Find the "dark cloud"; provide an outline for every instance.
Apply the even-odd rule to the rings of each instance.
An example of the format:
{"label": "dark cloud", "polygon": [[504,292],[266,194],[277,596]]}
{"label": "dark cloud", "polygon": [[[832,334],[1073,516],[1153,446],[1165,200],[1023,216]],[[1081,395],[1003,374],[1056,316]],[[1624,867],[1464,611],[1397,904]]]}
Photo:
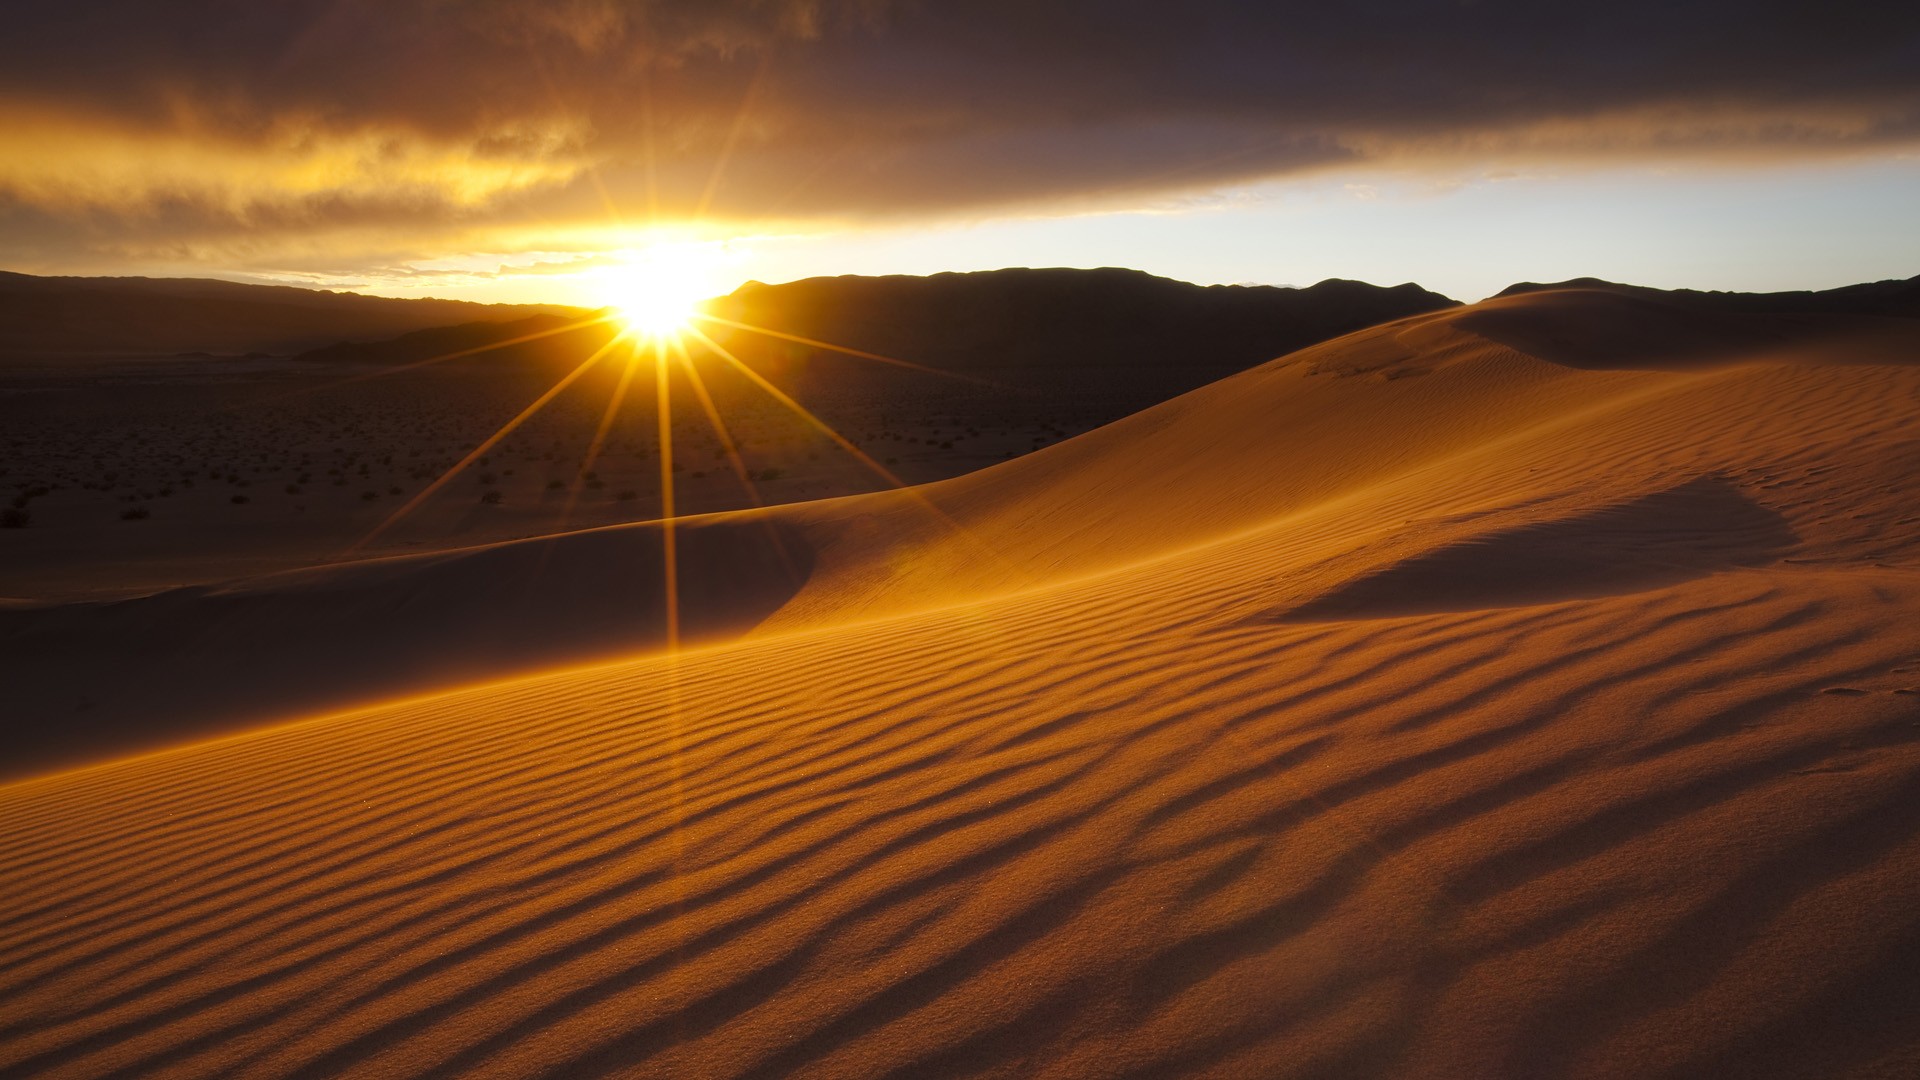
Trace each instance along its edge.
{"label": "dark cloud", "polygon": [[[1139,195],[1366,160],[1744,152],[1790,155],[1875,148],[1920,137],[1920,7],[1879,3],[1696,2],[1557,4],[1500,0],[1372,0],[1316,4],[1046,0],[188,0],[13,0],[0,39],[0,113],[4,221],[31,221],[35,249],[141,235],[212,238],[398,221],[419,228],[584,219],[603,212],[602,189],[634,213],[654,194],[669,215],[700,208],[735,219],[881,216]],[[32,161],[19,156],[52,128],[64,134]],[[152,170],[101,164],[145,153]]]}

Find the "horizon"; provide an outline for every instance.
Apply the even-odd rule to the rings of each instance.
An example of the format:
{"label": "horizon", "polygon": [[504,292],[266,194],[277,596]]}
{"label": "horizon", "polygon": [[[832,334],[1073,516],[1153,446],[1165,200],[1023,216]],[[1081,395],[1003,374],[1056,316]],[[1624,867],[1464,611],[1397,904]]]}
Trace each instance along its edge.
{"label": "horizon", "polygon": [[[1056,265],[1011,265],[921,272],[820,274],[770,281],[748,278],[724,292],[694,296],[695,300],[724,299],[749,286],[776,288],[803,282],[849,278],[930,278],[945,275],[990,274],[1012,271],[1091,271],[1114,270],[1146,274],[1160,280],[1199,287],[1262,288],[1303,291],[1331,282],[1348,282],[1384,289],[1413,286],[1468,306],[1498,297],[1517,287],[1570,285],[1586,283],[1669,292],[1691,292],[1748,295],[1827,291],[1861,285],[1902,282],[1920,278],[1920,273],[1844,281],[1816,287],[1769,289],[1736,289],[1694,284],[1660,286],[1587,274],[1551,280],[1515,279],[1482,296],[1464,298],[1415,280],[1379,281],[1340,277],[1326,277],[1304,283],[1247,281],[1196,281],[1128,266],[1104,264],[1080,266]],[[358,295],[387,299],[474,303],[502,307],[527,306],[565,306],[588,312],[621,308],[619,300],[573,303],[565,300],[532,298],[472,300],[459,295],[430,293],[415,296],[406,292],[315,286],[234,274],[212,272],[196,275],[113,274],[36,274],[0,268],[0,272],[52,280],[100,281],[202,281],[270,287],[286,287],[344,296]]]}

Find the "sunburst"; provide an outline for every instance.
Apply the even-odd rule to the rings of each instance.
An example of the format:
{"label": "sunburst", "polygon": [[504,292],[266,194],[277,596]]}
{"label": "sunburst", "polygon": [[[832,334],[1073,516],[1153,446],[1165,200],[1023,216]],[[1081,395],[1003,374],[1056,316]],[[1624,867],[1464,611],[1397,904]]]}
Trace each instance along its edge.
{"label": "sunburst", "polygon": [[673,340],[682,335],[700,313],[701,303],[726,289],[722,283],[727,257],[723,245],[663,242],[621,254],[614,263],[594,275],[593,291],[627,329],[643,339]]}
{"label": "sunburst", "polygon": [[[721,315],[709,309],[714,298],[726,294],[739,252],[723,242],[656,238],[617,253],[591,275],[591,290],[605,309],[562,326],[491,345],[429,358],[404,367],[415,368],[601,324],[615,326],[614,336],[341,555],[357,553],[413,511],[600,363],[623,363],[580,469],[591,469],[641,373],[652,367],[659,446],[659,527],[662,531],[666,647],[671,654],[680,644],[680,622],[672,413],[674,386],[670,365],[679,365],[703,415],[712,426],[750,503],[765,504],[699,371],[694,351],[721,362],[721,369],[734,371],[894,488],[909,486],[715,337],[716,332],[744,332],[937,376],[986,383],[983,379]],[[960,529],[951,518],[917,493],[912,501],[951,529]],[[702,201],[703,208],[719,184],[724,155]],[[621,227],[614,202],[604,190],[612,226]],[[569,496],[562,520],[570,517],[578,491]],[[649,217],[658,222],[655,198],[649,192]],[[742,106],[742,120],[753,99],[750,93]]]}

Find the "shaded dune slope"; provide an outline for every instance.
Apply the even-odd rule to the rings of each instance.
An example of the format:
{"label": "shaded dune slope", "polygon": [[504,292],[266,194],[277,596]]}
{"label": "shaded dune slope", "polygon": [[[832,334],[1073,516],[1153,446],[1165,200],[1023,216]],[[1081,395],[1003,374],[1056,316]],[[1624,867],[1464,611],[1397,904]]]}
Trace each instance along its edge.
{"label": "shaded dune slope", "polygon": [[1430,549],[1356,577],[1294,609],[1294,618],[1328,620],[1538,604],[1573,598],[1638,591],[1741,566],[1767,565],[1792,546],[1797,539],[1783,517],[1753,502],[1720,477],[1709,476],[1613,505],[1477,534]]}
{"label": "shaded dune slope", "polygon": [[[1480,308],[1395,323],[1300,353],[1028,458],[919,491],[791,508],[774,515],[814,559],[804,584],[745,640],[464,690],[0,787],[0,1075],[1007,1076],[1897,1076],[1920,1064],[1920,549],[1911,478],[1920,474],[1920,340],[1880,338],[1880,360],[1806,341],[1756,358],[1721,348],[1680,370],[1576,369],[1488,340],[1453,321]],[[1543,320],[1596,301],[1566,290],[1502,299]]]}
{"label": "shaded dune slope", "polygon": [[[339,564],[108,602],[0,609],[0,644],[12,719],[6,726],[9,773],[40,769],[174,742],[268,717],[287,717],[566,662],[577,663],[659,647],[666,623],[661,530],[648,523],[436,553]],[[683,639],[695,643],[741,633],[775,610],[803,583],[812,559],[797,532],[777,522],[744,514],[721,519],[687,519],[677,528]]]}

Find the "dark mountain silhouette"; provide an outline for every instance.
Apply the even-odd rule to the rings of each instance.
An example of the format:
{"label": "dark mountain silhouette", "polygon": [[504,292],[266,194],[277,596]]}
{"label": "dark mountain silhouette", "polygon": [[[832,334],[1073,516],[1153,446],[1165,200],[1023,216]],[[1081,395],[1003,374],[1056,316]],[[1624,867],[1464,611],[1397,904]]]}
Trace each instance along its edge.
{"label": "dark mountain silhouette", "polygon": [[582,315],[541,314],[507,321],[477,321],[420,330],[384,340],[369,342],[341,342],[300,353],[294,359],[308,362],[401,365],[445,358],[473,363],[506,364],[551,357],[583,356],[612,336],[616,328],[606,323],[582,323]]}
{"label": "dark mountain silhouette", "polygon": [[1695,309],[1757,314],[1824,314],[1920,317],[1920,276],[1907,279],[1894,279],[1844,286],[1828,290],[1757,293],[1687,290],[1663,290],[1585,277],[1557,283],[1517,282],[1496,295],[1504,296],[1563,289],[1596,289],[1683,305]]}
{"label": "dark mountain silhouette", "polygon": [[573,310],[555,305],[491,305],[436,299],[398,299],[279,286],[253,285],[203,279],[41,277],[0,271],[0,355],[133,354],[295,352],[347,338],[380,338],[453,323],[520,319],[540,313],[564,313]]}
{"label": "dark mountain silhouette", "polygon": [[[926,276],[821,277],[779,285],[749,283],[712,306],[715,315],[935,366],[1002,376],[1060,368],[1145,369],[1195,386],[1323,340],[1399,317],[1455,306],[1458,302],[1411,284],[1387,288],[1335,278],[1307,288],[1259,286],[1200,286],[1124,269],[1016,269]],[[753,351],[807,349],[733,331],[726,340]]]}
{"label": "dark mountain silhouette", "polygon": [[[1145,405],[1300,348],[1390,319],[1455,306],[1457,302],[1410,284],[1389,288],[1335,279],[1304,289],[1261,286],[1200,286],[1122,269],[1007,269],[995,271],[911,276],[812,278],[776,286],[752,282],[706,305],[717,318],[774,330],[789,337],[760,334],[712,321],[700,328],[753,365],[804,380],[926,380],[926,375],[885,368],[792,338],[805,338],[1037,389],[1098,372],[1129,384],[1128,400]],[[303,354],[301,360],[401,364],[455,354],[552,330],[563,320],[540,316],[508,323],[476,323],[425,331],[382,342],[337,345]],[[475,355],[471,360],[559,362],[603,342],[612,330],[597,326]]]}

